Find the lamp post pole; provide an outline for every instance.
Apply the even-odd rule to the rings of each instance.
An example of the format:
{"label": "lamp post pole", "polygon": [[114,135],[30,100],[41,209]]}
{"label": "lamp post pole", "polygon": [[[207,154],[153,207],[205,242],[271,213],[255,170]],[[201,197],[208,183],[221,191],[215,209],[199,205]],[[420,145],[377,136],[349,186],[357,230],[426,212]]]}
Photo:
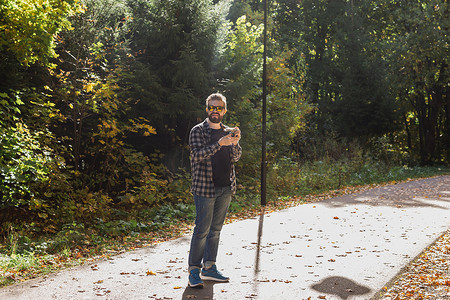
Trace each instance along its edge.
{"label": "lamp post pole", "polygon": [[264,206],[266,205],[266,174],[267,170],[266,147],[266,113],[267,109],[266,104],[267,93],[266,89],[267,81],[267,76],[266,58],[267,36],[267,0],[263,0],[264,2],[264,19],[263,42],[263,94],[262,99],[263,103],[262,110],[262,148],[261,171],[261,205]]}

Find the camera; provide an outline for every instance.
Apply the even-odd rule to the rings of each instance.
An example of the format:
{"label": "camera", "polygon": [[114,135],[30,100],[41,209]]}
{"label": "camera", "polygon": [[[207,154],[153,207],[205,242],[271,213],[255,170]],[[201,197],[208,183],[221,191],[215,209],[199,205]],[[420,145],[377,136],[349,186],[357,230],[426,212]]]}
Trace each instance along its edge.
{"label": "camera", "polygon": [[237,129],[228,127],[224,128],[224,131],[228,133],[231,133],[231,136],[234,137],[237,131]]}

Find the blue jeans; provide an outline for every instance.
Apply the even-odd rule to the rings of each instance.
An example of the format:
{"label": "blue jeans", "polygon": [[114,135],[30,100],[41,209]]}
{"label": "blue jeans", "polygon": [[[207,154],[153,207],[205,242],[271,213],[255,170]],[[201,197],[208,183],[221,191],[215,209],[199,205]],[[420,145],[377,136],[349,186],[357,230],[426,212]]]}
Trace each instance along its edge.
{"label": "blue jeans", "polygon": [[231,187],[215,187],[215,198],[208,198],[199,196],[194,194],[194,198],[196,209],[196,215],[195,226],[191,242],[188,264],[190,268],[196,267],[201,268],[203,263],[210,262],[215,262],[217,255],[221,229],[222,229],[232,196]]}

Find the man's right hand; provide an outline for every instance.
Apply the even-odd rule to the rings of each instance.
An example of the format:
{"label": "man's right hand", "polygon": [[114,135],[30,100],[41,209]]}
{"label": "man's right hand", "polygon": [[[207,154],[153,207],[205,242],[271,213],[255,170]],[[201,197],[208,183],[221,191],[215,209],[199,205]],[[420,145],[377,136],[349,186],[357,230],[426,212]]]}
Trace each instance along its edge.
{"label": "man's right hand", "polygon": [[218,142],[220,146],[229,146],[234,144],[235,145],[239,142],[240,138],[240,136],[241,135],[233,136],[230,134],[227,135],[222,137]]}

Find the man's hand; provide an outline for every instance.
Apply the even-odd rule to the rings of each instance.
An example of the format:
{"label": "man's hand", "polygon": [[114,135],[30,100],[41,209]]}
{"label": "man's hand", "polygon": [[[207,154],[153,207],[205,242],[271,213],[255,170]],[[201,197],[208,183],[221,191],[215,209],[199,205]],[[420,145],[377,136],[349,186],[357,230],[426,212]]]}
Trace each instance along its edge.
{"label": "man's hand", "polygon": [[222,137],[218,142],[220,146],[226,146],[233,145],[237,145],[241,137],[241,132],[239,128],[238,127],[234,127],[235,131],[234,130],[233,134],[229,134],[225,136]]}

